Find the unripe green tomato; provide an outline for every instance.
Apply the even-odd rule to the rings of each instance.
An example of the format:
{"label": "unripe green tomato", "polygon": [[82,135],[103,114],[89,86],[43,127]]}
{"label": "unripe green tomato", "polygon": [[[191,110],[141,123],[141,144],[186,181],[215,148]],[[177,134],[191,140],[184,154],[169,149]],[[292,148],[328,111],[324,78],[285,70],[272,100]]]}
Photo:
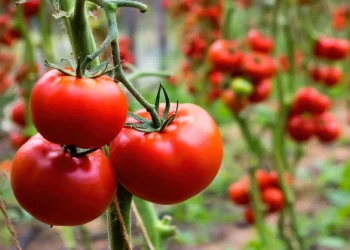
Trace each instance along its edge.
{"label": "unripe green tomato", "polygon": [[231,89],[239,96],[250,96],[252,93],[253,92],[253,88],[252,83],[242,78],[236,78],[231,81]]}

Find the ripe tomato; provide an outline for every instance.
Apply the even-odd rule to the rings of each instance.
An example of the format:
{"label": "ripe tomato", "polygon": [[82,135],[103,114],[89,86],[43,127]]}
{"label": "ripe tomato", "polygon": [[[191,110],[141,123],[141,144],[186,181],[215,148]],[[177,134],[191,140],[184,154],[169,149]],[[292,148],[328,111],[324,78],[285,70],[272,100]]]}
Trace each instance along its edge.
{"label": "ripe tomato", "polygon": [[37,14],[39,10],[40,6],[40,0],[32,0],[25,2],[23,5],[24,14],[26,17],[30,17]]}
{"label": "ripe tomato", "polygon": [[257,84],[254,87],[254,89],[252,94],[249,98],[249,99],[252,103],[256,103],[261,102],[267,99],[270,95],[272,88],[271,80],[269,79],[266,79],[262,80]]}
{"label": "ripe tomato", "polygon": [[343,72],[339,69],[335,67],[327,67],[325,71],[324,79],[323,79],[326,86],[332,87],[341,83],[343,76]]}
{"label": "ripe tomato", "polygon": [[321,142],[327,143],[331,142],[335,140],[339,137],[341,133],[341,129],[338,123],[333,116],[329,113],[325,113],[317,117],[316,132],[316,134],[318,138]]}
{"label": "ripe tomato", "polygon": [[324,67],[311,66],[309,69],[309,74],[311,79],[316,82],[320,82],[324,80],[326,72],[326,68]]}
{"label": "ripe tomato", "polygon": [[309,117],[307,118],[301,115],[295,115],[289,119],[287,126],[287,129],[289,134],[295,141],[300,142],[304,142],[310,139],[315,133],[315,124],[313,120]]}
{"label": "ripe tomato", "polygon": [[29,140],[29,138],[24,136],[20,133],[15,131],[16,132],[12,132],[9,134],[9,138],[11,145],[14,149],[18,149],[23,145]]}
{"label": "ripe tomato", "polygon": [[299,89],[299,90],[296,95],[293,105],[292,109],[292,113],[301,114],[299,113],[307,112],[315,114],[320,114],[324,112],[330,108],[331,104],[331,103],[328,97],[320,93],[315,89],[310,87],[306,87]]}
{"label": "ripe tomato", "polygon": [[43,137],[52,142],[57,144],[74,145],[81,148],[99,148],[107,144],[116,137],[123,127],[127,114],[127,101],[122,89],[107,76],[103,76],[95,79],[78,78],[64,75],[57,70],[52,70],[47,73],[36,83],[31,94],[30,103],[31,112],[34,124],[39,132]]}
{"label": "ripe tomato", "polygon": [[[207,187],[212,181],[216,175],[220,167],[223,154],[223,145],[220,133],[218,128],[211,116],[203,109],[193,104],[180,104],[175,120],[163,132],[157,133],[145,133],[129,128],[124,128],[120,134],[110,143],[110,155],[112,163],[116,169],[122,185],[130,192],[136,196],[148,201],[159,204],[175,204],[184,201],[197,194]],[[135,114],[150,119],[149,113],[144,110],[139,110]],[[174,113],[176,106],[172,103],[170,115]],[[164,112],[164,105],[161,105],[160,113]],[[134,122],[130,118],[128,122]]]}
{"label": "ripe tomato", "polygon": [[258,169],[260,170],[256,171],[256,180],[260,189],[261,190],[265,190],[265,189],[270,187],[270,177],[269,172],[265,171],[266,170]]}
{"label": "ripe tomato", "polygon": [[19,100],[12,105],[10,112],[10,119],[17,125],[23,127],[25,127],[26,123],[25,112],[25,104],[23,100]]}
{"label": "ripe tomato", "polygon": [[92,221],[102,214],[109,206],[116,192],[117,181],[114,169],[107,158],[101,150],[96,151],[88,155],[77,158],[73,158],[69,153],[65,153],[60,145],[54,144],[44,139],[41,135],[37,134],[19,149],[14,158],[11,171],[11,183],[14,194],[18,202],[27,212],[40,221],[50,225],[61,226],[73,226],[83,224]]}
{"label": "ripe tomato", "polygon": [[255,223],[255,218],[253,209],[250,207],[246,207],[244,211],[244,217],[246,222],[251,225]]}
{"label": "ripe tomato", "polygon": [[332,60],[341,60],[347,57],[350,48],[349,43],[346,39],[333,39],[333,43],[331,48],[330,49],[329,53],[328,58]]}
{"label": "ripe tomato", "polygon": [[225,105],[234,113],[238,113],[248,106],[249,102],[249,100],[247,96],[237,96],[233,90],[229,89],[226,90],[221,93],[221,98]]}
{"label": "ripe tomato", "polygon": [[269,188],[262,192],[262,200],[267,206],[268,204],[269,212],[275,212],[279,211],[283,208],[285,200],[284,197],[283,193],[278,189],[274,188]]}
{"label": "ripe tomato", "polygon": [[250,200],[249,191],[249,183],[248,179],[244,179],[230,185],[228,192],[229,194],[230,199],[236,204],[239,205],[245,205],[249,204]]}
{"label": "ripe tomato", "polygon": [[314,54],[316,57],[323,58],[328,58],[332,45],[333,47],[333,42],[334,42],[332,38],[324,37],[319,37],[314,46]]}
{"label": "ripe tomato", "polygon": [[223,71],[233,72],[240,69],[242,65],[244,56],[243,52],[240,51],[236,42],[235,41],[223,40],[217,40],[209,47],[208,56],[215,69]]}
{"label": "ripe tomato", "polygon": [[274,46],[274,42],[271,38],[261,35],[259,31],[254,29],[253,29],[248,32],[247,39],[248,46],[254,51],[264,53],[269,53],[273,50]]}
{"label": "ripe tomato", "polygon": [[250,54],[246,54],[244,58],[244,62],[243,66],[245,71],[248,75],[254,79],[261,79],[270,78],[274,75],[276,71],[276,67],[274,61],[269,55],[258,53],[248,53]]}
{"label": "ripe tomato", "polygon": [[209,78],[210,82],[213,87],[217,87],[221,85],[221,84],[224,80],[224,74],[222,72],[218,71],[213,71],[209,73]]}
{"label": "ripe tomato", "polygon": [[[278,173],[274,171],[269,173],[270,181],[270,185],[271,187],[280,188]],[[283,174],[285,180],[288,185],[292,185],[293,183],[293,179],[292,175],[287,172],[285,172],[284,175]]]}

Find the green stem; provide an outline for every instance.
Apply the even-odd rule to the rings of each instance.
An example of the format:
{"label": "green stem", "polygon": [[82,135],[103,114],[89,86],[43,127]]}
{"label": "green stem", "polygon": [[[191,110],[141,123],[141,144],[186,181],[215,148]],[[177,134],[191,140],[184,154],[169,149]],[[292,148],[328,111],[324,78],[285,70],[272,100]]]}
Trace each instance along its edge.
{"label": "green stem", "polygon": [[61,227],[63,228],[58,228],[59,232],[65,248],[68,250],[75,250],[76,248],[76,242],[73,228],[71,227]]}
{"label": "green stem", "polygon": [[170,224],[170,219],[167,217],[162,220],[159,220],[156,212],[153,205],[150,203],[141,199],[134,197],[133,199],[139,213],[140,217],[141,217],[147,233],[151,242],[156,250],[166,250],[166,245],[167,239],[175,235],[176,231],[176,228]]}
{"label": "green stem", "polygon": [[[60,9],[68,13],[69,17],[64,18],[64,21],[71,44],[76,61],[85,59],[89,55],[93,53],[96,49],[96,45],[91,29],[89,25],[88,18],[86,11],[86,5],[85,7],[86,0],[75,0],[74,12],[73,9],[73,1],[67,0],[60,0]],[[90,63],[89,68],[95,67],[99,65],[99,61],[97,57]]]}
{"label": "green stem", "polygon": [[[110,250],[127,250],[127,245],[123,236],[123,230],[121,222],[119,220],[116,220],[117,216],[116,208],[113,203],[107,211],[108,231],[108,235],[110,247]],[[125,224],[128,235],[130,235],[130,212],[132,199],[132,195],[121,185],[119,183],[118,188],[117,195],[119,203],[120,211],[122,212],[123,222]]]}
{"label": "green stem", "polygon": [[92,250],[92,242],[89,236],[89,233],[85,225],[81,225],[80,227],[79,225],[79,229],[81,237],[82,242],[85,250]]}
{"label": "green stem", "polygon": [[257,164],[255,162],[253,166],[249,169],[250,183],[250,190],[251,194],[253,211],[254,211],[255,222],[259,235],[261,242],[265,247],[268,242],[267,239],[265,223],[264,222],[263,215],[264,209],[261,201],[260,192],[258,184],[256,180],[256,172],[259,168]]}
{"label": "green stem", "polygon": [[[285,99],[283,85],[281,77],[279,73],[277,73],[276,80],[276,84],[279,106],[279,122],[276,124],[273,136],[273,145],[274,151],[275,165],[278,175],[279,180],[281,187],[286,199],[286,210],[289,213],[293,232],[299,244],[300,250],[304,250],[305,248],[304,242],[300,234],[297,224],[297,220],[295,210],[294,199],[294,195],[291,188],[288,185],[284,177],[284,173],[286,169],[288,169],[286,156],[285,153],[285,145],[284,141],[285,129],[287,117],[288,106]],[[275,6],[274,13],[274,22],[272,27],[275,41],[278,41],[278,21],[280,10],[281,5],[281,1],[277,1]]]}
{"label": "green stem", "polygon": [[121,82],[127,89],[135,98],[150,114],[152,118],[154,128],[158,128],[161,127],[161,121],[156,110],[154,105],[150,104],[137,90],[131,83],[127,78],[123,70],[121,63],[120,52],[118,42],[118,29],[116,17],[115,17],[113,8],[105,8],[110,33],[113,34],[111,43],[113,58],[114,65],[116,66],[115,71],[115,82]]}
{"label": "green stem", "polygon": [[263,149],[261,144],[259,140],[252,134],[249,128],[249,126],[246,120],[242,118],[239,114],[233,114],[234,117],[239,126],[243,136],[246,142],[248,147],[253,154],[259,159],[260,159],[263,153]]}
{"label": "green stem", "polygon": [[288,250],[293,250],[293,246],[291,242],[291,241],[286,234],[285,229],[285,210],[284,210],[280,212],[278,222],[279,235],[281,239],[285,244]]}
{"label": "green stem", "polygon": [[232,0],[226,0],[226,12],[224,16],[224,21],[222,30],[222,35],[224,39],[229,39],[231,38],[230,33],[231,35],[231,25],[232,17],[234,13],[233,3]]}
{"label": "green stem", "polygon": [[42,36],[41,45],[43,48],[44,53],[47,58],[47,60],[52,61],[54,61],[54,56],[53,52],[54,52],[53,48],[51,30],[51,24],[52,26],[51,18],[47,18],[46,11],[45,11],[47,7],[46,8],[47,3],[46,0],[44,0],[40,2],[40,6],[39,15],[38,14],[40,32]]}
{"label": "green stem", "polygon": [[149,77],[153,77],[168,78],[172,75],[166,72],[145,72],[141,71],[139,72],[134,72],[128,76],[129,81],[133,81],[138,79],[140,78]]}

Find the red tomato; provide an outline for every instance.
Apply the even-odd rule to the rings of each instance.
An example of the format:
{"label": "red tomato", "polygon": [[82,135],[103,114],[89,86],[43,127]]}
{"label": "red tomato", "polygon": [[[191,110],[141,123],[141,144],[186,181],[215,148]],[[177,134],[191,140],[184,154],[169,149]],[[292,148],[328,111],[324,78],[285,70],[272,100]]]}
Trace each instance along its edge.
{"label": "red tomato", "polygon": [[313,119],[309,118],[305,118],[304,116],[300,115],[295,115],[289,119],[287,126],[288,132],[292,139],[293,138],[295,141],[300,142],[304,142],[310,139],[315,133],[315,125]]}
{"label": "red tomato", "polygon": [[84,224],[93,220],[100,216],[108,207],[112,201],[116,191],[117,183],[115,171],[108,159],[101,150],[96,151],[88,155],[77,158],[72,158],[70,154],[64,152],[60,145],[54,144],[44,139],[41,135],[37,134],[19,149],[14,158],[11,171],[11,183],[14,194],[18,202],[27,212],[40,221],[50,225],[61,226],[72,226]]}
{"label": "red tomato", "polygon": [[249,191],[249,183],[248,179],[244,179],[235,183],[231,184],[228,191],[230,199],[236,204],[239,205],[245,205],[249,204],[250,200]]}
{"label": "red tomato", "polygon": [[325,113],[317,117],[316,134],[316,135],[321,142],[327,143],[331,142],[335,140],[340,136],[341,132],[341,130],[340,126],[333,116],[329,113]]}
{"label": "red tomato", "polygon": [[[220,167],[223,154],[223,145],[219,130],[211,116],[203,109],[193,104],[180,104],[176,117],[172,123],[162,133],[143,133],[130,128],[124,128],[120,134],[110,143],[110,155],[112,163],[116,169],[122,185],[130,192],[136,196],[148,201],[159,204],[175,204],[184,201],[197,194],[207,187],[212,181],[216,175]],[[136,114],[146,118],[150,119],[149,113],[144,110],[139,110]],[[175,104],[172,104],[169,116],[173,114],[175,110]],[[164,112],[164,105],[161,105],[160,113]],[[134,122],[130,118],[128,122]]]}
{"label": "red tomato", "polygon": [[[269,173],[270,181],[270,185],[271,187],[280,188],[278,173],[275,171]],[[292,185],[293,183],[293,179],[292,175],[287,172],[285,172],[284,175],[283,174],[285,180],[288,185]]]}
{"label": "red tomato", "polygon": [[21,134],[22,133],[16,132],[12,132],[9,134],[9,138],[11,145],[14,149],[18,149],[29,140],[29,137],[26,137]]}
{"label": "red tomato", "polygon": [[331,49],[333,45],[334,40],[332,38],[324,37],[319,37],[314,46],[314,54],[316,57],[323,58],[328,58]]}
{"label": "red tomato", "polygon": [[320,82],[324,80],[326,73],[326,68],[324,67],[319,67],[311,66],[309,69],[309,74],[311,79],[316,82]]}
{"label": "red tomato", "polygon": [[246,209],[245,207],[244,213],[244,217],[246,222],[251,225],[255,223],[255,218],[253,209],[251,207],[247,207]]}
{"label": "red tomato", "polygon": [[40,8],[40,0],[29,0],[23,4],[23,7],[24,13],[26,17],[30,17],[36,15],[38,12]]}
{"label": "red tomato", "polygon": [[25,104],[23,100],[19,100],[12,105],[10,112],[10,119],[17,125],[23,127],[25,127],[26,123],[25,112]]}
{"label": "red tomato", "polygon": [[209,59],[213,65],[217,70],[233,72],[240,69],[243,62],[244,54],[240,51],[236,42],[235,41],[223,40],[216,40],[209,48],[208,54],[209,58]]}
{"label": "red tomato", "polygon": [[259,169],[256,173],[256,180],[259,186],[260,190],[265,190],[265,189],[270,187],[270,177],[269,172]]}
{"label": "red tomato", "polygon": [[270,78],[274,75],[276,71],[276,67],[273,59],[268,55],[256,53],[250,53],[245,55],[244,61],[244,65],[243,66],[245,71],[248,75],[254,79],[261,79]]}
{"label": "red tomato", "polygon": [[43,137],[52,142],[57,144],[74,145],[81,148],[99,148],[107,144],[116,137],[123,127],[127,114],[127,101],[122,89],[107,76],[103,76],[95,79],[78,78],[64,75],[57,70],[52,70],[47,73],[36,83],[31,94],[30,105],[31,112],[34,124]]}
{"label": "red tomato", "polygon": [[333,42],[332,46],[329,53],[328,58],[332,60],[341,60],[347,57],[350,48],[349,43],[346,39],[334,39]]}
{"label": "red tomato", "polygon": [[299,90],[296,95],[293,105],[292,109],[292,113],[301,114],[299,113],[307,112],[315,114],[320,114],[324,112],[330,108],[331,104],[331,103],[328,97],[320,93],[315,89],[310,87],[306,87],[299,89]]}
{"label": "red tomato", "polygon": [[270,79],[263,79],[265,80],[262,80],[257,84],[254,86],[254,88],[252,95],[249,98],[249,99],[252,103],[256,103],[264,101],[269,97],[272,90],[272,86],[271,81]]}
{"label": "red tomato", "polygon": [[264,53],[269,53],[273,50],[274,46],[274,42],[271,38],[261,35],[260,32],[254,29],[252,30],[250,30],[247,36],[247,42],[249,47],[254,51]]}
{"label": "red tomato", "polygon": [[332,87],[337,85],[340,83],[341,83],[343,76],[343,72],[339,69],[335,67],[328,67],[327,69],[326,67],[324,78],[323,80],[326,86]]}
{"label": "red tomato", "polygon": [[221,84],[224,80],[224,74],[222,72],[218,71],[213,71],[209,73],[209,79],[212,86],[215,87],[220,86]]}
{"label": "red tomato", "polygon": [[278,189],[274,188],[269,188],[262,192],[262,200],[269,208],[269,212],[275,212],[279,211],[283,208],[285,200],[284,197],[283,193]]}
{"label": "red tomato", "polygon": [[223,91],[221,95],[221,98],[225,105],[234,113],[238,113],[248,106],[249,102],[249,101],[248,97],[244,96],[237,96],[233,90],[228,89],[224,91]]}

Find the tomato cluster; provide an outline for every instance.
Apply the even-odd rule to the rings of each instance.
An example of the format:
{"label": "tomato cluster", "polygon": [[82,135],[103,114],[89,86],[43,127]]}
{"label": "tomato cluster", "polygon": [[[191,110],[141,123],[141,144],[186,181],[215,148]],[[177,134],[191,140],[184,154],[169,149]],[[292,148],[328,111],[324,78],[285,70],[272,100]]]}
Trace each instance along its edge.
{"label": "tomato cluster", "polygon": [[336,86],[342,82],[343,76],[343,72],[339,68],[332,66],[324,66],[318,65],[316,66],[310,66],[309,69],[309,73],[310,77],[314,82],[323,84],[324,85],[328,87],[331,87]]}
{"label": "tomato cluster", "polygon": [[[269,172],[265,170],[258,170],[255,176],[259,189],[261,198],[265,206],[264,208],[265,214],[273,213],[278,212],[282,210],[285,204],[285,198],[280,186],[277,172],[273,171]],[[244,217],[247,223],[252,224],[254,223],[254,214],[251,206],[251,198],[250,181],[248,176],[243,176],[242,179],[234,183],[229,186],[228,193],[229,197],[234,204],[244,207]],[[290,174],[286,173],[284,177],[287,183],[290,185],[292,184],[292,178]]]}
{"label": "tomato cluster", "polygon": [[[252,30],[248,33],[245,44],[241,44],[237,41],[220,39],[216,40],[210,47],[208,53],[209,60],[212,66],[209,77],[212,86],[212,90],[219,89],[217,98],[220,97],[230,110],[235,113],[239,112],[245,108],[249,103],[258,103],[267,99],[271,93],[272,87],[271,78],[276,74],[276,65],[272,57],[268,54],[273,50],[274,43],[272,39],[263,35],[258,30]],[[247,46],[251,51],[245,53],[242,47]],[[227,81],[224,79],[232,79]]]}
{"label": "tomato cluster", "polygon": [[318,58],[329,59],[327,60],[335,61],[344,59],[348,56],[350,47],[349,43],[346,39],[342,39],[330,37],[323,36],[318,38],[314,46],[314,55]]}
{"label": "tomato cluster", "polygon": [[328,97],[320,93],[316,89],[309,87],[300,88],[297,93],[292,106],[287,124],[287,129],[288,133],[292,139],[298,142],[305,142],[312,138],[315,134],[322,143],[328,143],[334,141],[340,136],[341,130],[339,125],[335,118],[328,112],[327,112],[330,107],[331,103]]}
{"label": "tomato cluster", "polygon": [[[20,31],[14,26],[14,22],[15,6],[11,1],[6,1],[1,3],[2,7],[6,10],[5,14],[1,14],[0,17],[0,43],[4,45],[11,46],[21,37]],[[27,20],[38,13],[40,6],[40,0],[30,0],[32,1],[28,1],[23,4],[23,10],[24,16]]]}

